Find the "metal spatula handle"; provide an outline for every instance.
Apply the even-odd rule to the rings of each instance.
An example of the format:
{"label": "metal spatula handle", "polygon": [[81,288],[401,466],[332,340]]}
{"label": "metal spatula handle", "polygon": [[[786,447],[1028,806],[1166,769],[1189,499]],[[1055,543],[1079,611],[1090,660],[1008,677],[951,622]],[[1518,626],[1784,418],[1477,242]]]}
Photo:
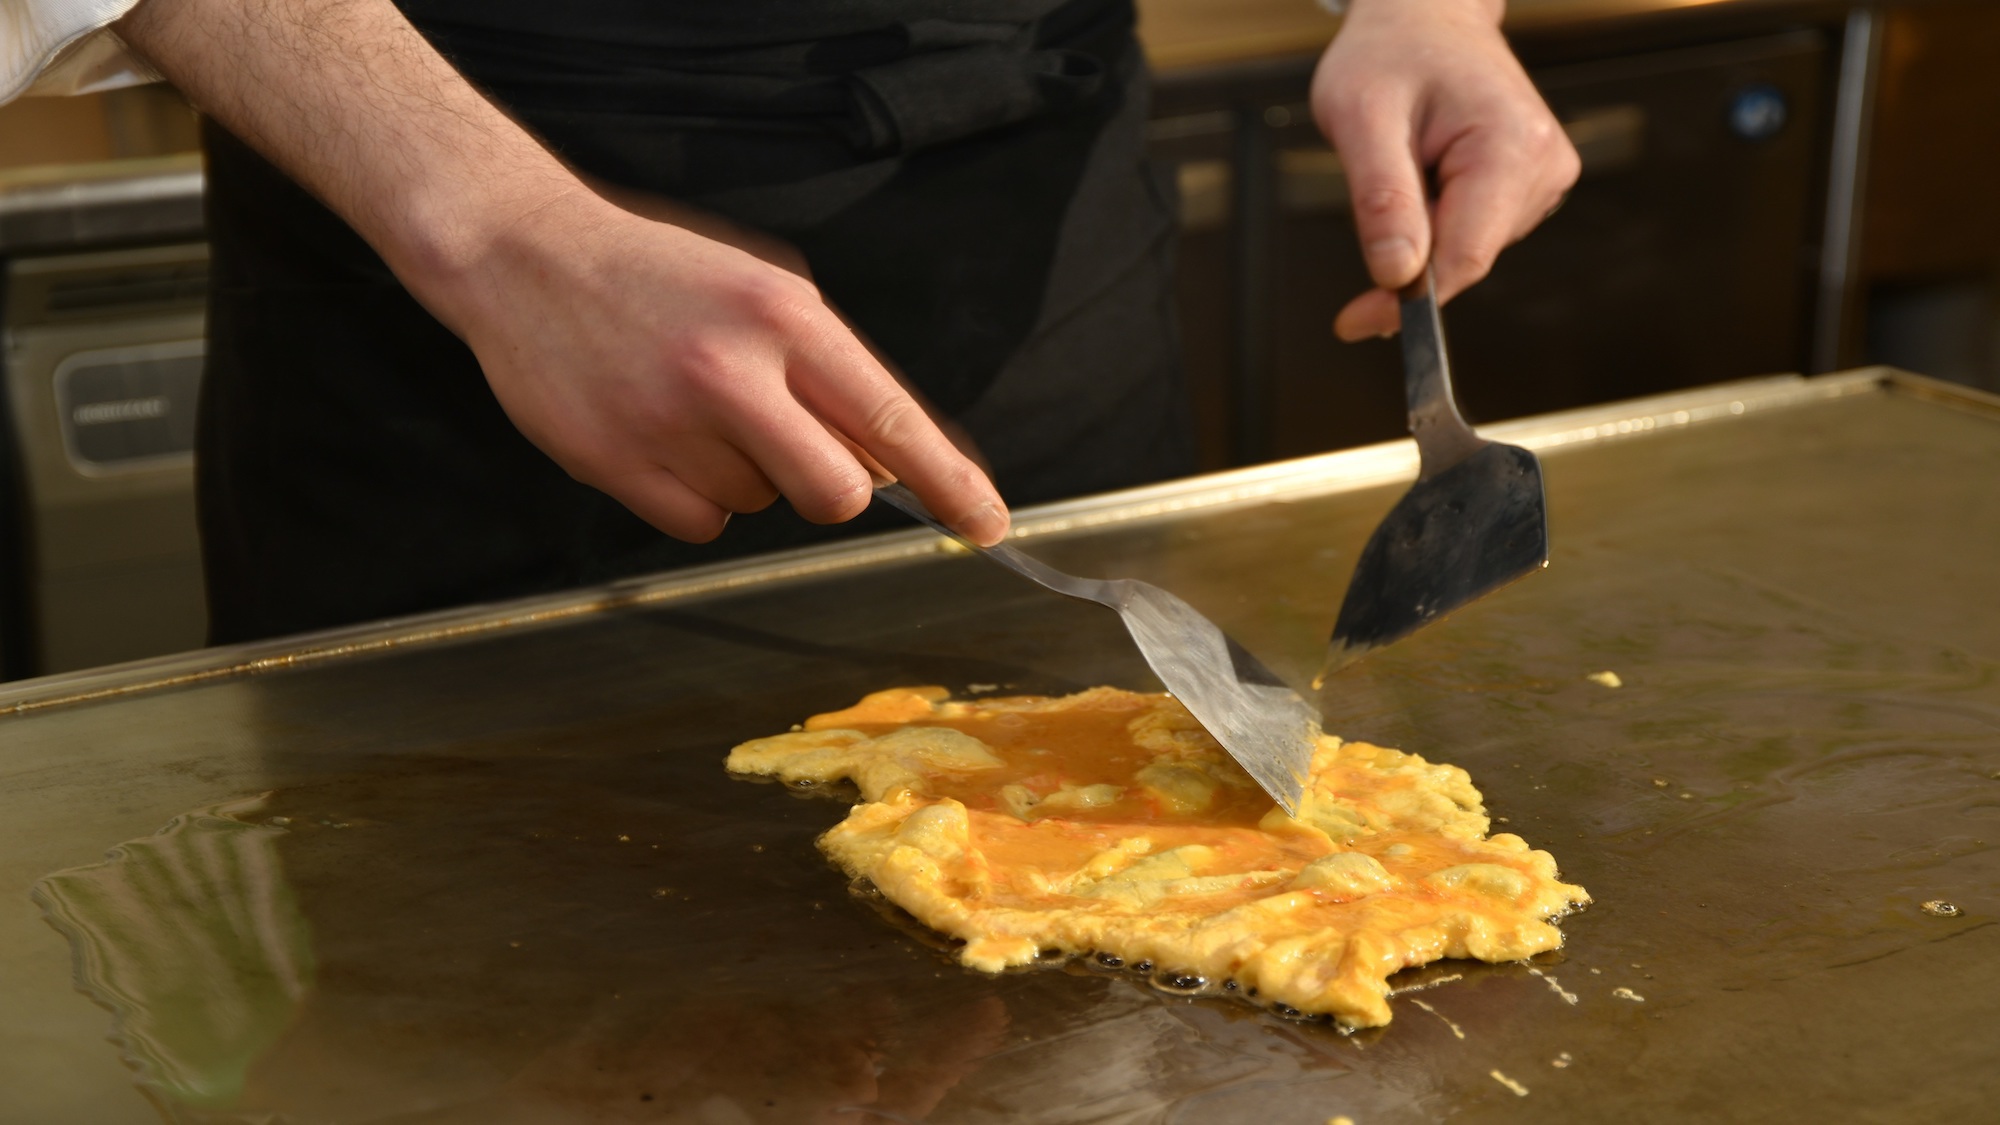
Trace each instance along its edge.
{"label": "metal spatula handle", "polygon": [[1409,427],[1420,452],[1420,480],[1429,480],[1471,456],[1487,443],[1476,435],[1464,420],[1455,403],[1436,292],[1434,270],[1427,264],[1423,276],[1401,293],[1401,342],[1404,364]]}
{"label": "metal spatula handle", "polygon": [[993,561],[1025,577],[1066,595],[1092,601],[1104,601],[1108,595],[1109,584],[1101,580],[1084,579],[1055,569],[1003,543],[990,547],[980,547],[966,539],[934,516],[912,492],[898,482],[876,487],[876,495],[885,502],[939,532],[984,554]]}

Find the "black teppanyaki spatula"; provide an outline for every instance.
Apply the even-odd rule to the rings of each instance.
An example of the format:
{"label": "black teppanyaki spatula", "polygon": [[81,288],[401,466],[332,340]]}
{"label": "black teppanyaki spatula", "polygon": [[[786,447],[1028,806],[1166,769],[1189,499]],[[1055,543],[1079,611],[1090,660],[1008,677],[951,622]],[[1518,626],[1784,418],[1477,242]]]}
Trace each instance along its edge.
{"label": "black teppanyaki spatula", "polygon": [[1443,615],[1547,564],[1548,554],[1546,507],[1540,464],[1528,449],[1481,440],[1461,417],[1454,402],[1433,273],[1428,267],[1423,277],[1401,294],[1401,334],[1410,428],[1420,453],[1420,477],[1374,532],[1362,552],[1331,637],[1327,661],[1314,686],[1370,650],[1399,639]]}

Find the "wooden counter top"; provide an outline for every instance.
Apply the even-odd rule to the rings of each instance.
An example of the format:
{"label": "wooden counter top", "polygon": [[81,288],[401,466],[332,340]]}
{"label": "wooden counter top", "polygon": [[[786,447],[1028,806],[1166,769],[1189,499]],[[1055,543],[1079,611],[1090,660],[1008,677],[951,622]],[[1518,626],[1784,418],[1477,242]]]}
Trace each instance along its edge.
{"label": "wooden counter top", "polygon": [[1311,0],[1138,0],[1141,36],[1151,65],[1157,70],[1188,68],[1307,53],[1323,48],[1341,22]]}
{"label": "wooden counter top", "polygon": [[[0,107],[0,167],[96,161],[129,156],[148,156],[191,149],[196,144],[192,115],[165,87],[146,87],[67,99],[25,99]],[[1141,36],[1154,69],[1164,72],[1195,70],[1210,66],[1305,56],[1322,50],[1340,24],[1313,0],[1136,0],[1141,14]],[[1509,31],[1537,32],[1691,9],[1764,10],[1835,4],[1838,0],[1512,0],[1508,18]]]}
{"label": "wooden counter top", "polygon": [[[1321,50],[1340,23],[1313,0],[1139,0],[1141,36],[1154,69],[1165,71],[1300,55]],[[1511,0],[1506,23],[1510,32],[1519,33],[1603,23],[1692,9],[1727,8],[1733,12],[1808,7],[1812,0]]]}

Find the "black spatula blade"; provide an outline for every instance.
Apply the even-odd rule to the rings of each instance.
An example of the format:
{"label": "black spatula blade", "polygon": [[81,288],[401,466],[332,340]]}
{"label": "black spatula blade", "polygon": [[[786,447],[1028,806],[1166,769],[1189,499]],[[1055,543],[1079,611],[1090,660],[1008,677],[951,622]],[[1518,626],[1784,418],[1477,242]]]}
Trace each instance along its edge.
{"label": "black spatula blade", "polygon": [[1393,509],[1366,543],[1333,630],[1329,666],[1343,664],[1371,649],[1397,640],[1439,617],[1547,564],[1549,542],[1540,465],[1534,454],[1517,446],[1490,444],[1431,479],[1418,481]]}

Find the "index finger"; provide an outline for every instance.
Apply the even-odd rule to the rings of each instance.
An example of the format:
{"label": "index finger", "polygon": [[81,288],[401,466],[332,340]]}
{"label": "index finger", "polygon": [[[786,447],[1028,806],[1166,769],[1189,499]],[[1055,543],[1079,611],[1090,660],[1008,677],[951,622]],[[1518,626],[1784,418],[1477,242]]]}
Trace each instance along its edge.
{"label": "index finger", "polygon": [[1396,99],[1373,99],[1340,104],[1325,112],[1325,131],[1338,153],[1348,182],[1351,206],[1370,277],[1380,288],[1395,290],[1416,278],[1430,253],[1432,236],[1427,209],[1424,180],[1411,128],[1409,104]]}
{"label": "index finger", "polygon": [[941,521],[980,545],[992,545],[1004,538],[1010,522],[1006,506],[986,474],[951,442],[910,394],[874,359],[851,333],[823,333],[792,352],[787,375],[798,401],[916,493]]}

